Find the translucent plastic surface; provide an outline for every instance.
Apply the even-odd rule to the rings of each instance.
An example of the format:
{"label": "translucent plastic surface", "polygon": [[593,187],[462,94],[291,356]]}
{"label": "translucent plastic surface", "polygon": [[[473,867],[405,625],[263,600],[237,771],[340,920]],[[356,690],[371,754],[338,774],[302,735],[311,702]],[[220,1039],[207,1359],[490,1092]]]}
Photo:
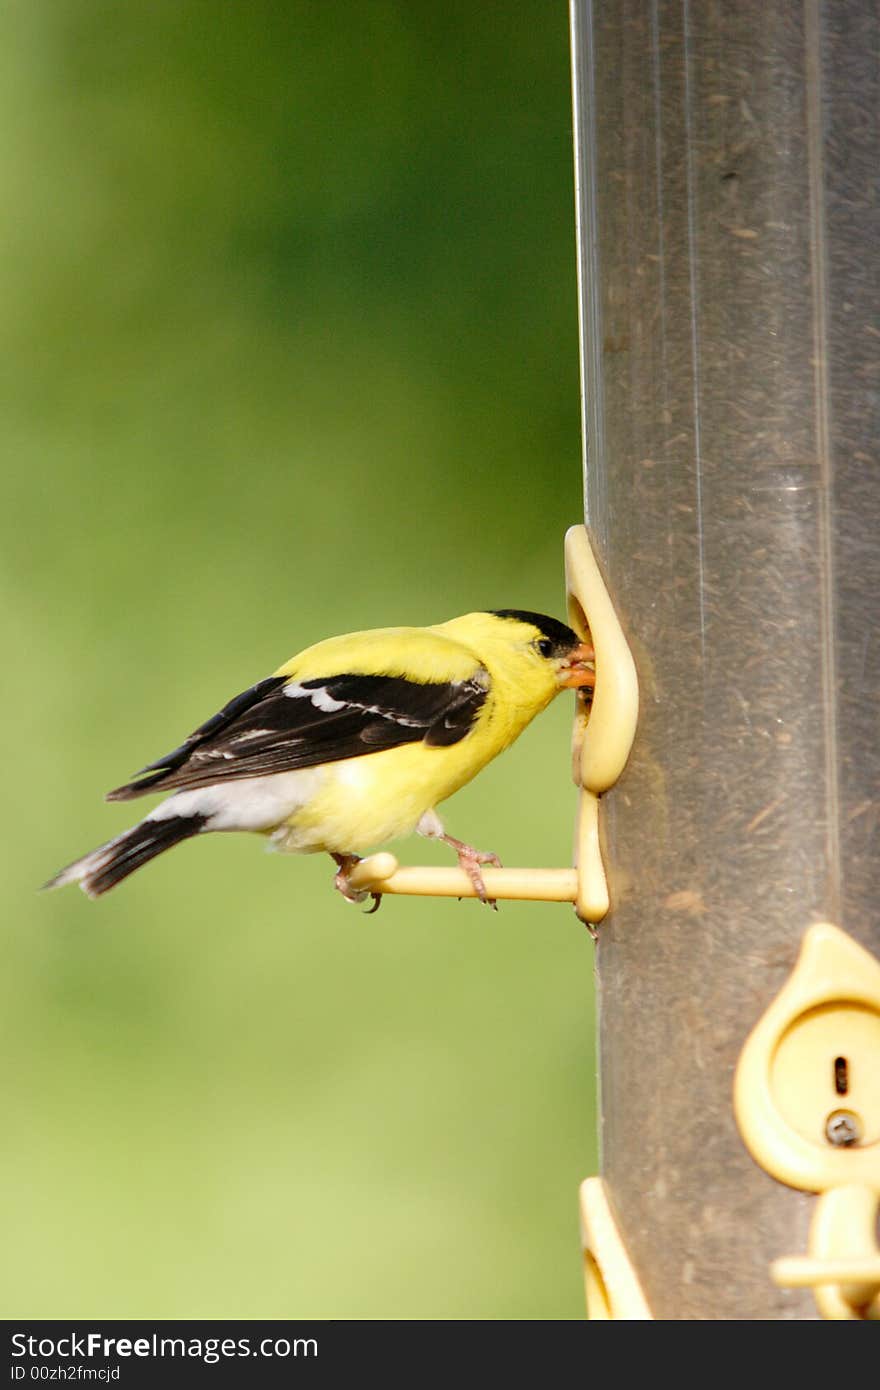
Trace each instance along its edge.
{"label": "translucent plastic surface", "polygon": [[826,918],[880,953],[880,854],[877,835],[880,546],[880,227],[878,223],[880,17],[872,0],[698,4],[575,0],[574,22],[586,447],[586,515],[639,667],[643,713],[629,770],[609,801],[613,914],[599,938],[604,1162],[615,1206],[650,1303],[659,1317],[814,1317],[810,1295],[772,1288],[767,1265],[777,1255],[804,1249],[812,1199],[773,1183],[747,1157],[729,1104],[732,1072],[747,1033],[793,966],[805,927]]}

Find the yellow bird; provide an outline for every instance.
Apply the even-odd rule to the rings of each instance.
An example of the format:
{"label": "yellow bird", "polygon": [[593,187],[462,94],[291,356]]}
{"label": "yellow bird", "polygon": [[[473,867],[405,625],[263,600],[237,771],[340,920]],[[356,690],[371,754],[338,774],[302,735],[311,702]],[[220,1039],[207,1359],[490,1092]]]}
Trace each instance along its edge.
{"label": "yellow bird", "polygon": [[159,791],[172,791],[143,821],[60,871],[45,888],[76,882],[91,897],[98,897],[162,851],[206,831],[252,831],[268,835],[276,849],[289,852],[328,852],[337,863],[336,887],[352,902],[367,896],[350,888],[347,876],[361,853],[416,831],[451,845],[483,901],[487,901],[480,864],[501,862],[447,835],[434,809],[514,741],[560,690],[594,685],[593,650],[569,628],[551,617],[519,610],[470,613],[435,626],[386,628],[336,637],[314,644],[228,703],[170,753],[145,766],[132,781],[108,793],[107,800],[120,801]]}

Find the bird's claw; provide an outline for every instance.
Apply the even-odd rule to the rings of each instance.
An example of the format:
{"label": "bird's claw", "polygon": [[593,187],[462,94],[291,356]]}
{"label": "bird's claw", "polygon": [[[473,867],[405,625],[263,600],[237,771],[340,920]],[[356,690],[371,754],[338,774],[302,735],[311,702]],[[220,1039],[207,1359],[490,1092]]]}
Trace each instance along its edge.
{"label": "bird's claw", "polygon": [[348,882],[348,874],[343,870],[339,870],[335,876],[334,881],[334,885],[348,903],[358,904],[364,902],[369,895],[365,890],[356,890],[351,888]]}
{"label": "bird's claw", "polygon": [[[334,885],[348,903],[359,904],[363,902],[371,895],[376,901],[381,896],[374,893],[370,894],[367,890],[361,890],[352,888],[349,881],[349,874],[356,864],[360,862],[360,856],[350,855],[332,854],[334,859],[338,866],[334,879]],[[374,906],[368,910],[368,915],[378,909],[378,900]]]}
{"label": "bird's claw", "polygon": [[462,846],[457,852],[460,867],[466,872],[472,883],[479,900],[498,912],[497,901],[488,896],[485,884],[481,870],[481,866],[487,864],[497,867],[503,867],[499,856],[492,852],[480,852],[468,846]]}

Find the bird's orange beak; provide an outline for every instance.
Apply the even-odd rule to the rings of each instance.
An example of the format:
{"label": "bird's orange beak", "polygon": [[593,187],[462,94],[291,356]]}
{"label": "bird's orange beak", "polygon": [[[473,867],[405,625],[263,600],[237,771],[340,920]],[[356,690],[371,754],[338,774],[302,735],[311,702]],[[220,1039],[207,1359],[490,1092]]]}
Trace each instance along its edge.
{"label": "bird's orange beak", "polygon": [[588,642],[581,642],[558,668],[557,680],[560,687],[578,689],[587,687],[592,688],[595,684],[595,653],[592,645]]}

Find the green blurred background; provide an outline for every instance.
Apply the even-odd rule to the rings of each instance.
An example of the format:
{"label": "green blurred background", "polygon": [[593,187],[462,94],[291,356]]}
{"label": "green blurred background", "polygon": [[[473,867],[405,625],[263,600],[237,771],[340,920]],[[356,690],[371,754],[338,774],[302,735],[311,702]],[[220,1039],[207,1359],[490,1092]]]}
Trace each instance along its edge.
{"label": "green blurred background", "polygon": [[[563,615],[562,533],[581,511],[567,14],[562,2],[331,5],[175,0],[7,0],[0,11],[0,141],[3,149],[2,380],[7,489],[2,579],[6,696],[4,1086],[2,1314],[8,1317],[276,1317],[579,1318],[583,1313],[576,1184],[596,1166],[590,939],[565,907],[392,900],[370,918],[332,892],[329,859],[268,856],[254,837],[214,837],[179,848],[97,904],[72,890],[39,897],[34,888],[59,866],[129,824],[132,808],[104,806],[101,795],[299,648],[328,634],[366,626],[440,621],[469,609],[516,605]],[[568,862],[575,799],[568,772],[568,698],[447,807],[449,829],[516,864]],[[442,849],[413,841],[401,857],[450,859]]]}

